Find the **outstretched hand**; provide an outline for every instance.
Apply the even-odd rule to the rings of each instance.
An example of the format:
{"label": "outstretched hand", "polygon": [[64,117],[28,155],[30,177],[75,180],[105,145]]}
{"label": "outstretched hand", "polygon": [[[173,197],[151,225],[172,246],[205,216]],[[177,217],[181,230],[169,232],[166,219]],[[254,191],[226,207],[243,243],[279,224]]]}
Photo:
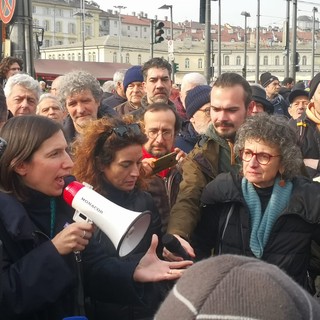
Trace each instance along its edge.
{"label": "outstretched hand", "polygon": [[[178,235],[177,234],[173,234],[178,240],[186,252],[191,258],[195,258],[195,254],[194,250],[188,242]],[[183,260],[183,258],[174,254],[164,247],[163,250],[163,256],[166,260],[171,261],[179,261]]]}
{"label": "outstretched hand", "polygon": [[156,249],[158,244],[158,237],[153,234],[151,244],[146,254],[143,256],[135,270],[133,277],[135,281],[140,282],[156,282],[164,280],[175,280],[179,278],[182,274],[185,268],[192,265],[194,263],[191,261],[184,261],[172,262],[164,261],[159,259],[156,253]]}

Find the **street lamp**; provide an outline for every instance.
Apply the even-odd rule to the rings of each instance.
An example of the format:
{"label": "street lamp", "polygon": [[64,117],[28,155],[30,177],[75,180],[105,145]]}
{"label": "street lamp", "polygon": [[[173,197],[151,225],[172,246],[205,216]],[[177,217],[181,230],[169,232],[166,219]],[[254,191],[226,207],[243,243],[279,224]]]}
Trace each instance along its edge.
{"label": "street lamp", "polygon": [[313,19],[312,36],[312,53],[311,60],[312,58],[311,65],[311,80],[314,76],[314,65],[315,47],[315,13],[319,11],[318,10],[316,7],[313,7]]}
{"label": "street lamp", "polygon": [[122,55],[121,50],[122,52],[121,45],[121,35],[122,31],[121,22],[121,11],[122,9],[126,9],[126,7],[125,6],[117,5],[119,6],[114,6],[114,8],[119,9],[119,33],[118,31],[119,35],[118,39],[119,43],[119,62],[122,63]]}
{"label": "street lamp", "polygon": [[242,72],[243,70],[243,77],[246,78],[247,64],[247,18],[252,16],[250,14],[250,13],[244,11],[240,13],[245,17],[244,34],[244,66]]}
{"label": "street lamp", "polygon": [[[159,9],[170,9],[170,26],[171,34],[171,38],[172,42],[174,40],[173,37],[173,15],[172,10],[173,6],[171,5],[167,5],[165,4],[158,8]],[[172,59],[171,58],[172,72],[172,80],[174,84],[174,55]]]}
{"label": "street lamp", "polygon": [[89,13],[86,13],[85,10],[85,0],[82,0],[80,4],[81,5],[80,10],[80,12],[77,12],[73,15],[78,16],[81,18],[81,25],[82,43],[82,61],[85,61],[85,17],[91,17],[93,16]]}
{"label": "street lamp", "polygon": [[214,1],[218,1],[218,60],[217,62],[218,66],[218,70],[217,75],[220,76],[221,74],[221,0],[212,0]]}

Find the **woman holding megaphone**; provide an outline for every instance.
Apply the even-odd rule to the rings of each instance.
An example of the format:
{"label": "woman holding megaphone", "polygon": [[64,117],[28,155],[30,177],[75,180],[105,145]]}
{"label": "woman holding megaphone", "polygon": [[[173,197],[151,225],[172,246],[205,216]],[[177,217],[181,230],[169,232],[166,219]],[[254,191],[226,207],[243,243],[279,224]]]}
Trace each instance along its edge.
{"label": "woman holding megaphone", "polygon": [[0,313],[2,319],[26,319],[59,320],[65,317],[85,313],[83,302],[85,297],[92,297],[106,301],[114,301],[143,302],[151,287],[142,283],[156,281],[176,279],[182,274],[180,269],[189,266],[191,262],[170,263],[159,260],[156,255],[157,237],[153,236],[150,248],[140,260],[123,261],[115,257],[109,257],[95,239],[90,239],[94,231],[91,224],[80,222],[73,223],[72,218],[74,211],[61,197],[67,179],[74,165],[66,150],[67,144],[60,125],[45,117],[37,116],[20,116],[8,120],[3,127],[0,135],[7,143],[6,148],[1,148],[0,163],[0,238],[3,243],[4,266],[1,273],[2,297],[0,304]]}

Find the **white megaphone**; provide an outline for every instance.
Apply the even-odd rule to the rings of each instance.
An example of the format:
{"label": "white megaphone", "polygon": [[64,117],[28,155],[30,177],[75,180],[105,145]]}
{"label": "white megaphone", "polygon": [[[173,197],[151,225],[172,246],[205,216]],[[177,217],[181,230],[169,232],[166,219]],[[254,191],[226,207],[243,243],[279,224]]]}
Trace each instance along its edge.
{"label": "white megaphone", "polygon": [[150,224],[151,216],[150,211],[140,212],[131,211],[119,206],[105,198],[87,186],[77,181],[73,181],[63,190],[63,197],[66,202],[76,210],[73,219],[75,221],[92,222],[100,228],[110,239],[114,245],[120,257],[128,255],[140,242],[144,236]]}

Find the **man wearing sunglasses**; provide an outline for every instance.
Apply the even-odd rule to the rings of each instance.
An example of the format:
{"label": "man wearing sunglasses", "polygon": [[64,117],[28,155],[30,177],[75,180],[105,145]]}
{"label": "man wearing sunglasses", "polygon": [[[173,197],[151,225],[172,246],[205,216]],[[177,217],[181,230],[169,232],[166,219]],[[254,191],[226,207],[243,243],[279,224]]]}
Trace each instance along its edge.
{"label": "man wearing sunglasses", "polygon": [[188,120],[183,122],[182,127],[177,136],[176,141],[176,146],[183,150],[184,152],[189,153],[194,147],[200,136],[200,135],[205,134],[211,119],[210,118],[210,97],[211,87],[208,85],[198,85],[188,91],[185,101],[186,113]]}

